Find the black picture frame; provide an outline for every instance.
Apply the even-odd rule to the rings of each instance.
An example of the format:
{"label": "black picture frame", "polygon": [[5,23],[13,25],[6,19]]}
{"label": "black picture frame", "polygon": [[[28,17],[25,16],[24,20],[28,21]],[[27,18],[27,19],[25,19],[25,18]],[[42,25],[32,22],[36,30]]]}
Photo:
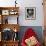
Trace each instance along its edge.
{"label": "black picture frame", "polygon": [[28,20],[35,20],[36,18],[36,8],[34,7],[26,7],[25,10],[25,19]]}

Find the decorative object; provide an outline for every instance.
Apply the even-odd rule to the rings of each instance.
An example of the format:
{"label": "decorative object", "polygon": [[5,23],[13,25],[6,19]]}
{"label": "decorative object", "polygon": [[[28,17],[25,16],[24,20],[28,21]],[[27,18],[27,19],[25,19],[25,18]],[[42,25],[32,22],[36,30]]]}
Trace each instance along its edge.
{"label": "decorative object", "polygon": [[9,18],[5,19],[5,24],[8,24],[8,19]]}
{"label": "decorative object", "polygon": [[9,14],[12,15],[16,15],[18,12],[14,10],[10,10]]}
{"label": "decorative object", "polygon": [[9,10],[2,10],[2,15],[9,15]]}
{"label": "decorative object", "polygon": [[4,16],[3,14],[2,23],[4,24],[8,24],[8,16],[6,15]]}
{"label": "decorative object", "polygon": [[15,0],[15,8],[17,3],[16,1],[18,0]]}
{"label": "decorative object", "polygon": [[3,30],[2,39],[3,40],[5,41],[12,40],[12,30],[8,28],[6,28]]}
{"label": "decorative object", "polygon": [[17,32],[16,28],[15,27],[14,32]]}
{"label": "decorative object", "polygon": [[13,40],[16,41],[14,40],[18,40],[18,32],[14,32]]}
{"label": "decorative object", "polygon": [[25,10],[25,15],[26,13],[25,17],[28,21],[28,19],[31,20],[35,20],[36,18],[36,8],[34,7],[26,7]]}

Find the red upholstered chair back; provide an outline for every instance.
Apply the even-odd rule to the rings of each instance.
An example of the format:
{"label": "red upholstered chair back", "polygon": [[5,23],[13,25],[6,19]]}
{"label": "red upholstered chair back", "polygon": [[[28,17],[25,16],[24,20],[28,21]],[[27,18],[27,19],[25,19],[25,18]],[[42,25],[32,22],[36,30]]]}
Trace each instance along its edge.
{"label": "red upholstered chair back", "polygon": [[[23,38],[22,39],[21,45],[24,46],[26,46],[25,39],[29,39],[28,38],[33,36],[36,37],[37,37],[37,35],[32,28],[28,28],[25,33]],[[40,45],[39,44],[39,46],[40,46]]]}

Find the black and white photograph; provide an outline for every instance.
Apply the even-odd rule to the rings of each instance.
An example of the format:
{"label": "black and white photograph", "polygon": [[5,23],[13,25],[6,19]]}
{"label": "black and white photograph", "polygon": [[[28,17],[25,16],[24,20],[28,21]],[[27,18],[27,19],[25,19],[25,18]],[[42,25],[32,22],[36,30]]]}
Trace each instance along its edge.
{"label": "black and white photograph", "polygon": [[25,18],[31,20],[35,20],[36,18],[36,8],[34,7],[26,7],[25,10]]}

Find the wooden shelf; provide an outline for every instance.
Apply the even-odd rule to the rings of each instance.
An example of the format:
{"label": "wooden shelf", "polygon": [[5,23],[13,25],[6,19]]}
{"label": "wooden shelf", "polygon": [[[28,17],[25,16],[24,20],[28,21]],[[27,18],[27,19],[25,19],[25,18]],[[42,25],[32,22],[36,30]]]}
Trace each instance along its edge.
{"label": "wooden shelf", "polygon": [[1,45],[6,46],[18,46],[18,43],[20,42],[16,41],[4,41],[6,42],[1,42]]}
{"label": "wooden shelf", "polygon": [[17,31],[18,32],[20,28],[20,27],[17,23],[16,25],[14,24],[0,24],[1,31],[6,28],[9,28],[13,30],[13,32],[15,28]]}
{"label": "wooden shelf", "polygon": [[[13,15],[18,15],[19,7],[0,7],[0,14],[2,14],[2,11],[6,10],[9,14],[6,15],[11,15],[10,13],[11,12],[18,12],[15,14],[16,13],[12,14]],[[6,12],[5,11],[5,13],[6,13]],[[4,13],[4,15],[5,15],[5,14]]]}
{"label": "wooden shelf", "polygon": [[[17,24],[18,24],[18,16],[19,16],[19,7],[0,7],[1,22],[2,24],[6,23],[6,21],[5,20],[7,20],[7,23],[8,23],[8,18],[7,19],[4,18],[8,16],[15,16],[16,17],[17,16]],[[13,13],[10,13],[10,12],[13,12]],[[3,23],[3,22],[5,22]],[[4,20],[4,21],[3,20]]]}
{"label": "wooden shelf", "polygon": [[[20,28],[19,24],[18,25],[19,7],[0,7],[0,20],[1,20],[1,24],[0,23],[1,41],[0,41],[0,46],[18,46],[18,43],[19,42],[17,38],[17,42],[15,38],[15,41],[13,41],[14,38],[15,37],[15,33],[18,33],[19,30]],[[14,36],[13,39],[10,39],[9,41],[6,40],[6,41],[3,39],[2,35],[4,35],[4,34],[2,34],[4,29],[11,29],[10,31],[14,31],[14,33],[12,35],[14,34]],[[7,17],[9,17],[9,16],[14,16],[15,17],[17,16],[17,18],[15,20],[17,20],[17,24],[8,24],[8,20]],[[16,34],[16,36],[18,38],[17,34]],[[7,35],[9,35],[7,34]],[[6,18],[6,19],[5,19]],[[15,21],[16,22],[16,21]],[[11,35],[10,36],[11,36]],[[12,37],[11,37],[12,38]]]}
{"label": "wooden shelf", "polygon": [[[9,43],[15,42],[19,42],[19,40],[14,40],[16,41],[9,40],[11,41],[3,41],[4,42],[6,43],[11,42]],[[1,42],[2,42],[2,41],[1,41]]]}

